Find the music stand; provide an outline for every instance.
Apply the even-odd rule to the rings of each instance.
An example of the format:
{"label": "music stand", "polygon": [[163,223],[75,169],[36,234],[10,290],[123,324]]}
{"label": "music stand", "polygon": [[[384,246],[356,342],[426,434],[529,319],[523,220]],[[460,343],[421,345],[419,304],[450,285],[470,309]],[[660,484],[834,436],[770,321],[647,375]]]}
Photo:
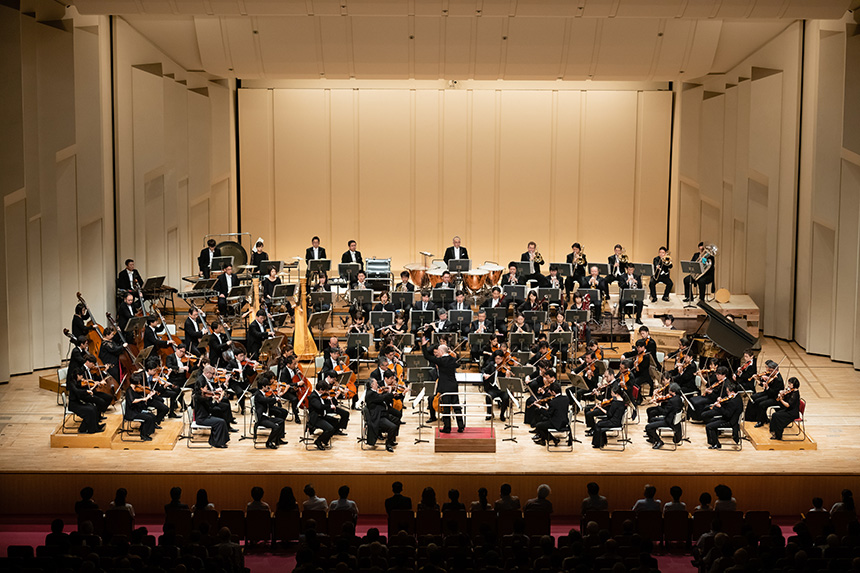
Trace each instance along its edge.
{"label": "music stand", "polygon": [[407,354],[404,358],[405,367],[408,369],[417,368],[425,368],[429,367],[429,363],[422,354]]}
{"label": "music stand", "polygon": [[577,389],[586,391],[590,389],[589,388],[582,375],[578,374],[574,374],[573,372],[568,372],[568,379],[572,385],[572,389]]}
{"label": "music stand", "polygon": [[558,269],[558,274],[564,277],[568,277],[572,276],[573,272],[573,265],[570,263],[551,263],[549,267],[550,271],[554,268]]}
{"label": "music stand", "polygon": [[295,294],[296,284],[279,284],[274,287],[272,299],[277,301],[293,297]]}
{"label": "music stand", "polygon": [[435,392],[435,382],[433,379],[435,372],[435,367],[421,367],[419,368],[407,368],[407,381],[410,383],[426,383],[434,385],[433,392],[429,392],[428,395],[433,395]]}
{"label": "music stand", "polygon": [[231,255],[229,256],[221,256],[213,257],[211,265],[210,270],[214,270],[218,271],[223,270],[224,267],[228,265],[233,266],[233,256]]}
{"label": "music stand", "polygon": [[635,303],[644,301],[645,295],[645,289],[628,289],[623,289],[620,302],[620,312],[624,315],[624,307],[628,304],[634,304],[634,315],[635,313]]}
{"label": "music stand", "polygon": [[280,346],[285,336],[276,336],[265,340],[261,346],[258,356],[264,353],[271,357],[278,358],[280,355]]}
{"label": "music stand", "polygon": [[392,303],[396,309],[405,309],[411,307],[412,303],[414,300],[414,292],[392,292],[391,297]]}
{"label": "music stand", "polygon": [[539,330],[537,327],[538,324],[544,324],[547,319],[547,311],[525,311],[522,313],[526,323],[532,326],[533,331],[537,332]]}
{"label": "music stand", "polygon": [[424,423],[426,412],[424,409],[424,398],[428,396],[433,396],[435,393],[436,382],[425,382],[421,381],[415,382],[410,381],[409,392],[416,397],[412,400],[413,408],[417,408],[417,412],[413,412],[419,416],[419,424],[417,428],[419,433],[418,437],[413,444],[424,443],[429,443],[429,440],[422,439],[421,431],[425,428],[429,429],[432,427]]}
{"label": "music stand", "polygon": [[311,333],[314,328],[318,329],[319,340],[319,344],[318,348],[323,348],[323,337],[325,326],[325,322],[331,317],[333,312],[332,310],[328,310],[311,314],[308,318],[308,328]]}
{"label": "music stand", "polygon": [[[357,347],[359,351],[356,355],[358,358],[360,368],[360,358],[362,350],[365,351],[370,347],[371,341],[371,333],[349,333],[347,336],[347,350]],[[356,369],[356,374],[358,374],[358,369]]]}
{"label": "music stand", "polygon": [[450,322],[457,325],[458,329],[462,332],[466,330],[463,327],[464,322],[467,328],[472,320],[472,310],[449,310],[448,314]]}
{"label": "music stand", "polygon": [[134,361],[133,366],[137,369],[138,367],[143,368],[146,360],[150,355],[152,351],[155,347],[151,346],[145,348],[140,351]]}
{"label": "music stand", "polygon": [[212,290],[217,280],[218,279],[199,279],[194,285],[191,290],[194,291],[201,291]]}
{"label": "music stand", "polygon": [[394,311],[370,311],[370,325],[373,326],[375,331],[377,331],[387,326],[393,325],[394,321]]}
{"label": "music stand", "polygon": [[412,325],[413,329],[421,329],[426,325],[435,322],[435,315],[434,311],[422,311],[411,309],[410,314],[410,322]]}
{"label": "music stand", "polygon": [[403,334],[396,334],[392,335],[392,344],[400,348],[404,349],[414,347],[414,335],[411,333],[405,333]]}
{"label": "music stand", "polygon": [[368,305],[372,305],[372,301],[373,291],[370,289],[350,289],[350,299],[353,304],[357,302],[363,308]]}
{"label": "music stand", "polygon": [[653,265],[650,263],[629,263],[628,266],[632,265],[634,269],[634,274],[637,274],[641,277],[653,277]]}
{"label": "music stand", "polygon": [[[684,261],[680,261],[682,273],[686,275],[694,275],[701,276],[704,271],[704,265],[699,261]],[[691,296],[690,301],[685,304],[684,309],[689,308],[696,308],[692,301],[693,299],[695,284],[691,284],[690,289]],[[692,281],[695,283],[695,279]]]}
{"label": "music stand", "polygon": [[509,285],[511,284],[502,286],[503,292],[506,298],[509,298],[509,300],[520,301],[525,300],[526,292],[526,286],[518,284],[516,285]]}
{"label": "music stand", "polygon": [[[529,376],[535,372],[535,367],[531,365],[526,365],[524,366],[512,366],[511,370],[515,377],[522,380]],[[522,394],[522,388],[520,392]]]}
{"label": "music stand", "polygon": [[334,327],[333,319],[333,315],[332,311],[334,307],[334,292],[329,291],[310,292],[310,300],[312,308],[318,308],[323,312],[325,312],[324,305],[328,305],[328,310],[331,317],[332,325]]}
{"label": "music stand", "polygon": [[[521,378],[508,378],[502,377],[497,379],[500,388],[507,393],[510,402],[511,410],[513,410],[513,406],[518,403],[514,394],[522,395],[523,391],[523,383]],[[510,422],[505,425],[504,429],[511,429],[511,437],[502,441],[511,441],[515,443],[518,441],[513,434],[513,429],[518,427],[514,422],[514,416],[518,413],[524,413],[521,411],[515,412],[511,411],[509,418]]]}
{"label": "music stand", "polygon": [[518,277],[525,277],[532,274],[531,266],[529,261],[512,261],[516,268]]}
{"label": "music stand", "polygon": [[481,309],[486,312],[488,319],[492,322],[494,331],[501,325],[505,325],[507,320],[507,308],[503,306],[499,306],[495,308],[487,308]]}
{"label": "music stand", "polygon": [[232,287],[228,293],[226,298],[229,299],[242,298],[249,297],[251,293],[251,285],[237,285]]}
{"label": "music stand", "polygon": [[562,301],[562,288],[540,287],[537,290],[537,294],[539,301],[545,297],[549,303],[558,302]]}
{"label": "music stand", "polygon": [[588,315],[589,311],[585,310],[574,310],[570,309],[565,312],[565,320],[570,323],[582,323],[588,321]]}
{"label": "music stand", "polygon": [[338,272],[340,277],[348,281],[349,284],[354,284],[356,281],[358,272],[362,269],[360,263],[338,263]]}
{"label": "music stand", "polygon": [[134,316],[128,320],[124,330],[127,334],[131,335],[131,339],[134,340],[134,333],[145,328],[146,324],[146,317]]}
{"label": "music stand", "polygon": [[146,279],[142,288],[143,291],[158,290],[163,284],[166,276],[153,276]]}
{"label": "music stand", "polygon": [[269,274],[271,268],[275,268],[278,273],[282,272],[284,264],[284,261],[276,260],[267,260],[261,262],[259,266],[260,274],[265,276]]}
{"label": "music stand", "polygon": [[448,305],[454,301],[454,288],[434,288],[431,292],[431,300],[436,304],[437,308],[447,308]]}
{"label": "music stand", "polygon": [[548,333],[548,343],[550,344],[550,348],[554,348],[553,344],[557,341],[559,342],[554,346],[559,349],[563,346],[569,346],[573,343],[574,337],[574,332],[569,332],[564,331],[560,332],[552,332]]}
{"label": "music stand", "polygon": [[510,341],[509,348],[512,349],[516,346],[527,349],[533,344],[534,340],[534,333],[525,332],[527,333],[510,333]]}
{"label": "music stand", "polygon": [[483,348],[489,346],[491,342],[495,337],[495,335],[490,333],[472,333],[468,335],[468,342],[471,348],[476,348],[478,347]]}
{"label": "music stand", "polygon": [[331,261],[328,259],[314,259],[308,261],[308,267],[307,271],[309,274],[318,273],[329,273],[331,266]]}
{"label": "music stand", "polygon": [[197,345],[198,350],[204,350],[208,355],[209,349],[209,342],[212,336],[211,334],[205,334],[200,340]]}
{"label": "music stand", "polygon": [[598,274],[604,277],[609,274],[609,267],[610,267],[608,263],[588,263],[587,267],[590,269],[593,266],[598,268]]}
{"label": "music stand", "polygon": [[452,273],[460,273],[467,272],[471,270],[471,259],[452,259],[448,261],[448,271]]}
{"label": "music stand", "polygon": [[459,341],[459,333],[455,332],[441,332],[432,331],[431,334],[431,344],[439,344],[439,338],[444,336],[444,337],[448,338],[450,348],[456,346]]}

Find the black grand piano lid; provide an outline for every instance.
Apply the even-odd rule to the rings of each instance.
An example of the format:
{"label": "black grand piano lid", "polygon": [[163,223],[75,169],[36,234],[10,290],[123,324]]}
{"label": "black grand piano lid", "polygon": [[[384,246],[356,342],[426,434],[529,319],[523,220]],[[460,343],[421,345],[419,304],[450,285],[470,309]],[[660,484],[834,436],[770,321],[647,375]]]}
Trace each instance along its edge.
{"label": "black grand piano lid", "polygon": [[736,357],[741,357],[745,349],[755,346],[759,339],[727,318],[714,308],[705,302],[700,300],[697,305],[706,312],[708,320],[707,329],[705,333],[710,339],[726,352]]}

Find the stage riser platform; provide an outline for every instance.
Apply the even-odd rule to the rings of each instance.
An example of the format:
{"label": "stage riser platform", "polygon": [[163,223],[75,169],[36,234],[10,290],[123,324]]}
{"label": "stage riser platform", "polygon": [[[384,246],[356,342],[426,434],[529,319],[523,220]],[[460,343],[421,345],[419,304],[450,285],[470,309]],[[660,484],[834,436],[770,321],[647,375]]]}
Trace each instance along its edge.
{"label": "stage riser platform", "polygon": [[817,443],[809,436],[808,431],[804,439],[798,439],[802,436],[793,436],[789,434],[798,431],[795,427],[788,428],[783,440],[775,440],[770,437],[770,433],[768,425],[758,428],[754,428],[755,424],[751,422],[744,422],[744,429],[753,447],[758,450],[796,451],[803,450],[818,450]]}
{"label": "stage riser platform", "polygon": [[67,433],[63,433],[62,422],[57,427],[51,435],[50,442],[52,448],[84,448],[89,449],[93,448],[110,449],[112,440],[117,433],[120,426],[121,420],[119,416],[113,415],[108,415],[105,421],[105,431],[94,434],[84,434],[76,433],[80,423],[74,423],[69,419],[68,426],[66,430]]}
{"label": "stage riser platform", "polygon": [[[809,509],[812,497],[821,496],[828,505],[838,500],[842,488],[860,490],[860,478],[856,475],[735,475],[721,476],[704,473],[700,475],[661,473],[634,475],[607,475],[582,473],[565,475],[494,474],[490,475],[456,474],[359,473],[349,474],[297,474],[279,473],[277,469],[288,464],[288,460],[272,456],[272,473],[262,474],[223,473],[217,474],[173,473],[98,473],[72,472],[0,474],[0,489],[16,493],[0,499],[0,514],[30,514],[50,516],[70,512],[81,488],[91,486],[96,490],[95,501],[106,508],[118,487],[126,487],[137,514],[162,514],[171,486],[183,488],[183,501],[192,504],[198,488],[204,487],[218,510],[243,508],[250,499],[250,488],[260,485],[265,491],[264,500],[274,507],[281,487],[290,486],[301,503],[304,484],[312,483],[319,495],[331,501],[336,498],[338,488],[345,484],[351,487],[351,496],[363,514],[384,514],[384,500],[391,495],[391,483],[396,480],[404,483],[404,493],[417,503],[424,487],[433,486],[439,500],[446,501],[449,488],[459,488],[462,502],[468,503],[476,499],[479,487],[488,487],[491,500],[498,498],[499,486],[508,482],[523,503],[534,496],[538,485],[546,482],[552,489],[551,500],[557,515],[578,515],[588,482],[595,481],[601,485],[601,494],[608,496],[611,509],[629,509],[641,495],[644,484],[657,486],[657,497],[666,502],[670,486],[679,485],[684,491],[683,499],[691,508],[696,505],[699,494],[721,483],[730,485],[741,510],[767,510],[780,515],[797,515]],[[376,465],[372,456],[366,465]],[[372,455],[387,456],[383,451]]]}
{"label": "stage riser platform", "polygon": [[463,433],[457,432],[456,427],[452,427],[450,434],[444,434],[438,427],[434,433],[434,453],[496,453],[496,435],[495,428],[467,427]]}

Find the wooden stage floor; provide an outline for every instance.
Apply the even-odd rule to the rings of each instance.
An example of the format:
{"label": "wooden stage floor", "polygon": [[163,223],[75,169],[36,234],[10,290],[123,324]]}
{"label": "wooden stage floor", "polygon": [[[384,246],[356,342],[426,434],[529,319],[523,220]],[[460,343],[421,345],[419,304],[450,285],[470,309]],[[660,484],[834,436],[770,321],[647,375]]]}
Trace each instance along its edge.
{"label": "wooden stage floor", "polygon": [[[181,440],[172,451],[148,451],[97,449],[51,449],[50,434],[63,418],[54,394],[39,388],[37,374],[15,376],[8,385],[0,386],[0,485],[3,491],[24,491],[38,483],[42,489],[36,495],[0,496],[0,513],[40,510],[33,500],[55,489],[71,500],[82,485],[97,483],[108,489],[119,479],[138,488],[157,488],[162,499],[171,485],[179,484],[193,492],[201,482],[241,500],[247,497],[249,479],[274,493],[292,475],[291,485],[299,491],[306,480],[330,486],[325,492],[331,497],[340,483],[361,483],[375,493],[366,510],[373,511],[396,478],[408,484],[430,483],[446,490],[455,482],[470,500],[480,483],[492,489],[505,480],[528,489],[523,495],[529,495],[542,480],[554,486],[554,495],[563,506],[575,507],[586,482],[595,476],[610,487],[636,483],[633,500],[646,479],[660,485],[664,496],[671,482],[685,483],[689,492],[712,489],[718,478],[733,479],[735,489],[765,499],[779,500],[784,486],[802,496],[827,488],[826,502],[844,487],[860,488],[860,444],[857,439],[860,404],[856,398],[860,376],[850,365],[831,362],[828,358],[809,355],[794,343],[764,338],[762,359],[780,360],[785,356],[783,376],[797,376],[802,382],[802,395],[807,401],[807,431],[817,443],[817,451],[756,451],[747,441],[741,452],[707,450],[703,426],[691,424],[687,427],[691,443],[682,445],[677,451],[652,450],[642,435],[642,425],[631,427],[632,442],[624,452],[595,451],[577,427],[579,442],[572,452],[551,453],[533,444],[521,417],[517,415],[516,443],[501,440],[510,435],[496,419],[497,447],[495,454],[435,453],[431,430],[423,433],[430,442],[415,445],[417,417],[407,410],[396,453],[361,450],[358,442],[360,413],[353,410],[347,437],[335,438],[331,451],[306,451],[299,441],[301,426],[289,422],[286,436],[290,443],[276,451],[254,449],[251,440],[239,441],[236,433],[227,450],[189,450]],[[773,487],[779,477],[787,478],[792,485]],[[473,425],[489,425],[481,418],[472,418]],[[799,504],[808,509],[808,496]]]}

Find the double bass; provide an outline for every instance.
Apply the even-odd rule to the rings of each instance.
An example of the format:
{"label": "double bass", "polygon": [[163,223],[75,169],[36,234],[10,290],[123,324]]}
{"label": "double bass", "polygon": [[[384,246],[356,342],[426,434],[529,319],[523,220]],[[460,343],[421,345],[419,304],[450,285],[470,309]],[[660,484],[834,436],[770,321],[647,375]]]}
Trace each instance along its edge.
{"label": "double bass", "polygon": [[[139,353],[138,347],[134,343],[129,343],[125,347],[125,351],[119,356],[121,383],[126,384],[122,381],[126,381],[130,375],[134,373],[134,363]],[[115,329],[121,343],[126,344],[125,338],[116,321],[112,316],[110,312],[106,312],[106,317],[110,325]]]}
{"label": "double bass", "polygon": [[87,318],[91,321],[93,329],[89,331],[87,335],[90,341],[90,345],[91,353],[97,357],[98,357],[103,337],[104,329],[95,319],[91,311],[89,306],[83,298],[81,293],[77,291],[76,296],[78,300],[87,310]]}

